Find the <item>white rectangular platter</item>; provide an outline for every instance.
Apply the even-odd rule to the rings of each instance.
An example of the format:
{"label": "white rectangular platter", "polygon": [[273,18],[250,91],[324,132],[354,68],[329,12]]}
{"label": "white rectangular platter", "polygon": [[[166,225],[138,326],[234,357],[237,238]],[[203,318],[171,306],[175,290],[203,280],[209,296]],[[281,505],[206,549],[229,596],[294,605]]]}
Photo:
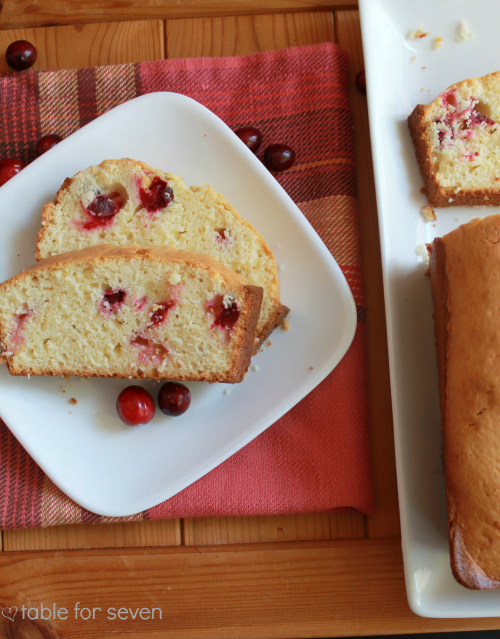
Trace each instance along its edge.
{"label": "white rectangular platter", "polygon": [[[500,48],[498,44],[498,26],[500,19],[500,3],[487,0],[415,0],[360,0],[360,5],[370,124],[382,251],[398,480],[406,586],[410,606],[416,614],[431,617],[473,617],[500,616],[500,591],[470,591],[456,583],[451,573],[448,548],[446,503],[442,470],[440,422],[437,370],[434,342],[430,280],[423,275],[427,266],[416,252],[416,248],[470,220],[499,212],[497,207],[437,209],[437,224],[425,223],[419,211],[428,202],[420,192],[422,184],[406,120],[417,103],[428,104],[453,83],[471,77],[480,76],[500,69]],[[464,21],[474,36],[463,43],[456,40],[460,21]],[[418,27],[431,34],[422,39],[408,39],[408,35]],[[433,40],[443,38],[441,47],[436,50]]]}
{"label": "white rectangular platter", "polygon": [[[152,422],[140,428],[125,427],[116,416],[115,404],[119,392],[129,384],[129,380],[29,378],[10,377],[5,366],[0,366],[0,415],[33,458],[62,490],[89,511],[108,516],[124,516],[137,513],[164,501],[207,473],[266,429],[320,383],[340,361],[352,341],[356,325],[356,311],[352,295],[340,268],[309,223],[271,174],[223,122],[205,107],[185,96],[169,93],[155,93],[134,99],[101,116],[32,163],[0,189],[0,282],[34,263],[35,242],[44,203],[51,201],[66,177],[102,160],[129,157],[184,177],[188,186],[208,183],[225,196],[241,215],[258,229],[274,252],[280,267],[281,300],[292,309],[289,332],[278,329],[272,336],[272,345],[254,357],[253,366],[242,384],[229,386],[191,383],[192,406],[184,416],[170,419],[158,410]],[[154,381],[142,383],[156,398],[159,387]],[[77,398],[77,406],[68,403],[69,397]]]}

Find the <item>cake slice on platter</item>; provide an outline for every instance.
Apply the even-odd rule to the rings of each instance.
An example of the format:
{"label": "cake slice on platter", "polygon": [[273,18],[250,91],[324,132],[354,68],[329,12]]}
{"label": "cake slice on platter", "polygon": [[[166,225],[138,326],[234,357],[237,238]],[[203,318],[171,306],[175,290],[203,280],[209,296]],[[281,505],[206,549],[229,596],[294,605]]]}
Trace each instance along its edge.
{"label": "cake slice on platter", "polygon": [[245,280],[212,258],[169,247],[153,247],[101,245],[45,259],[0,285],[0,357],[13,375],[64,375],[236,383],[242,381],[249,365],[255,341],[255,331],[262,301],[262,288],[247,284]]}
{"label": "cake slice on platter", "polygon": [[182,178],[150,167],[143,163],[128,159],[109,160],[88,168],[66,180],[57,194],[55,202],[46,205],[43,212],[42,227],[38,235],[36,260],[66,252],[104,243],[123,245],[134,242],[144,246],[157,245],[171,245],[177,248],[210,255],[244,278],[250,284],[263,287],[264,295],[256,333],[256,351],[275,327],[281,324],[290,309],[280,303],[278,276],[274,256],[259,233],[237,213],[222,196],[207,185],[199,187],[186,187]]}
{"label": "cake slice on platter", "polygon": [[428,106],[417,105],[408,120],[420,170],[424,180],[424,188],[430,205],[440,207],[471,205],[500,206],[500,71],[483,77],[469,79],[452,85]]}

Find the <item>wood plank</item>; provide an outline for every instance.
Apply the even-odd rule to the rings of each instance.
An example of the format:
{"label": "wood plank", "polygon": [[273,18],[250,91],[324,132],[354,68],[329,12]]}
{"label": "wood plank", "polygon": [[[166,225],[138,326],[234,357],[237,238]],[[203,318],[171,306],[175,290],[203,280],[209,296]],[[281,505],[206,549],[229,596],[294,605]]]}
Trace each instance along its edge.
{"label": "wood plank", "polygon": [[3,0],[0,6],[0,29],[8,29],[67,24],[83,24],[91,22],[105,22],[118,20],[159,19],[237,15],[309,11],[335,8],[351,8],[357,6],[357,0],[184,0],[180,2],[176,0],[137,0],[133,2],[124,2],[120,0],[39,0],[35,3],[31,0]]}
{"label": "wood plank", "polygon": [[365,537],[365,519],[364,515],[338,514],[304,514],[296,515],[234,517],[210,517],[187,519],[183,521],[183,538],[184,544],[197,546],[219,544],[254,543],[325,540],[338,539],[355,539]]}
{"label": "wood plank", "polygon": [[180,545],[181,541],[180,520],[164,520],[162,521],[148,521],[124,522],[109,524],[79,524],[30,529],[9,530],[3,531],[4,547],[5,552],[22,551],[111,548],[134,547],[171,546]]}
{"label": "wood plank", "polygon": [[[500,619],[424,619],[413,614],[407,605],[400,544],[389,540],[362,540],[338,542],[309,542],[302,544],[268,544],[224,547],[141,550],[63,551],[40,553],[0,553],[0,600],[6,606],[23,606],[65,609],[69,612],[67,620],[52,623],[53,633],[71,639],[84,636],[88,639],[111,635],[118,638],[133,636],[183,639],[204,637],[209,638],[344,636],[366,634],[385,634],[499,628]],[[108,619],[111,608],[156,609],[156,620],[133,619]],[[78,601],[79,610],[96,608],[92,624],[75,617],[75,605]],[[7,627],[11,623],[1,616],[0,627],[6,636],[14,636]]]}
{"label": "wood plank", "polygon": [[244,55],[260,52],[281,49],[292,46],[300,46],[334,40],[334,30],[333,13],[329,12],[318,12],[208,18],[201,18],[178,20],[167,20],[166,26],[167,58],[210,57]]}
{"label": "wood plank", "polygon": [[348,51],[350,64],[350,93],[355,129],[355,145],[362,252],[364,265],[365,292],[367,315],[367,335],[369,362],[369,387],[374,480],[376,495],[376,513],[367,518],[368,537],[396,537],[400,535],[391,401],[382,273],[378,222],[366,98],[357,90],[354,80],[358,72],[364,67],[358,11],[336,11],[335,18],[337,43]]}
{"label": "wood plank", "polygon": [[163,22],[159,20],[141,20],[134,22],[119,22],[56,27],[17,29],[0,31],[0,72],[11,72],[5,60],[5,52],[9,44],[15,40],[24,39],[33,43],[37,49],[38,59],[32,69],[74,69],[83,67],[146,61],[164,58],[164,35]]}

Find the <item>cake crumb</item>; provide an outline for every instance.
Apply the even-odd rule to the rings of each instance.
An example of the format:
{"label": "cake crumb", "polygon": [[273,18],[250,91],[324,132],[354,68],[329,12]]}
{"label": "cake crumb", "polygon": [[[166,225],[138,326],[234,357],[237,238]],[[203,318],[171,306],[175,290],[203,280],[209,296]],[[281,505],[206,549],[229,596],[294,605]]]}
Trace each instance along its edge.
{"label": "cake crumb", "polygon": [[272,346],[272,342],[270,340],[268,343],[268,346]]}
{"label": "cake crumb", "polygon": [[437,218],[434,210],[429,204],[421,208],[421,213],[426,223],[437,220]]}
{"label": "cake crumb", "polygon": [[64,375],[66,376],[63,376],[64,381],[65,380],[69,380],[69,376],[68,375]]}
{"label": "cake crumb", "polygon": [[312,371],[313,369],[313,367],[309,367],[309,370]]}
{"label": "cake crumb", "polygon": [[428,264],[429,262],[429,257],[426,246],[422,244],[416,247],[415,251],[417,255],[417,256],[422,257],[423,261],[423,263]]}
{"label": "cake crumb", "polygon": [[416,56],[413,56],[410,61],[410,64],[413,64],[415,62],[416,58]]}
{"label": "cake crumb", "polygon": [[226,388],[224,391],[225,396],[226,395],[229,395],[230,393],[230,389]]}
{"label": "cake crumb", "polygon": [[258,372],[259,369],[257,365],[253,365],[252,368],[253,371]]}
{"label": "cake crumb", "polygon": [[29,373],[27,377],[28,377],[28,378],[29,380],[31,376]]}
{"label": "cake crumb", "polygon": [[443,43],[443,38],[441,37],[436,37],[434,41],[434,48],[437,49],[441,48]]}
{"label": "cake crumb", "polygon": [[73,405],[77,405],[77,400],[74,398],[70,398],[69,401],[69,403]]}
{"label": "cake crumb", "polygon": [[280,247],[280,243],[278,243],[276,247],[278,250]]}
{"label": "cake crumb", "polygon": [[180,283],[181,279],[181,275],[178,273],[174,273],[170,275],[168,280],[171,285],[176,285]]}
{"label": "cake crumb", "polygon": [[473,34],[468,28],[465,21],[463,20],[459,23],[457,32],[456,41],[460,42],[464,42],[468,40],[474,36],[474,32]]}
{"label": "cake crumb", "polygon": [[287,331],[289,330],[289,320],[287,319],[285,319],[282,324],[282,330]]}
{"label": "cake crumb", "polygon": [[412,31],[411,31],[407,37],[407,39],[413,40],[414,39],[421,39],[426,37],[426,36],[430,35],[430,32],[425,32],[421,29],[419,28]]}
{"label": "cake crumb", "polygon": [[283,266],[285,265],[280,265],[279,270],[279,271],[283,271],[285,267]]}

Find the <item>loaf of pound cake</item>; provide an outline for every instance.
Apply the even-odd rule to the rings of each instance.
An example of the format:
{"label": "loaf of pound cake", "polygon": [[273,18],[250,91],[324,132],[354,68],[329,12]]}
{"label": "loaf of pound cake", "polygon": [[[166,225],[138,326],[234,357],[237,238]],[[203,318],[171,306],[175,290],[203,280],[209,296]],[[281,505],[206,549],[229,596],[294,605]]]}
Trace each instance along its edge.
{"label": "loaf of pound cake", "polygon": [[45,259],[0,285],[0,360],[4,361],[12,375],[65,375],[236,383],[242,381],[250,363],[262,298],[262,288],[247,284],[244,279],[210,257],[161,246],[153,247],[101,245]]}
{"label": "loaf of pound cake", "polygon": [[469,79],[452,85],[428,106],[417,105],[408,120],[420,170],[424,180],[424,188],[430,204],[437,207],[469,205],[500,206],[500,71],[480,78]]}
{"label": "loaf of pound cake", "polygon": [[470,589],[500,589],[500,215],[495,215],[482,220],[476,219],[435,240],[429,248],[431,253],[430,270],[432,287],[440,392],[443,444],[444,469],[447,499],[451,564],[453,574],[459,583]]}
{"label": "loaf of pound cake", "polygon": [[210,255],[247,280],[248,284],[263,287],[264,295],[256,333],[256,351],[273,330],[281,324],[289,309],[280,303],[278,276],[274,256],[259,233],[237,213],[222,196],[207,185],[187,188],[182,178],[150,167],[143,163],[128,159],[106,161],[97,166],[90,167],[65,181],[54,202],[46,205],[43,212],[41,229],[38,236],[36,259],[43,259],[50,256],[104,243],[123,245],[133,242],[143,245],[171,245],[177,248]]}

